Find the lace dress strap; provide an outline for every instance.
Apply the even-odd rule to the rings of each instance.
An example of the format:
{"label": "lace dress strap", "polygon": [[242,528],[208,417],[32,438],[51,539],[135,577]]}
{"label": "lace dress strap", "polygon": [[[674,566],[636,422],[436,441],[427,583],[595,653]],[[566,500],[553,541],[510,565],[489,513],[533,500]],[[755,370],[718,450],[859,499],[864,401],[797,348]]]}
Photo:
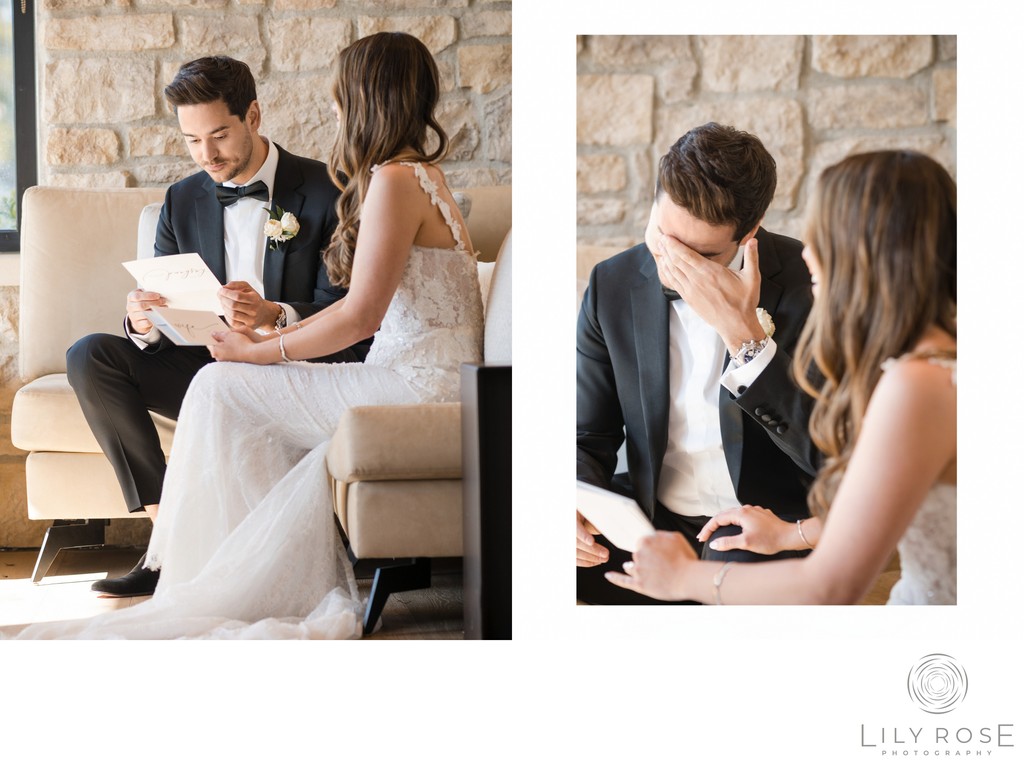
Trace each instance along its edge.
{"label": "lace dress strap", "polygon": [[371,169],[371,174],[384,165],[395,163],[403,166],[412,167],[421,187],[430,197],[431,201],[440,211],[456,242],[455,249],[461,251],[466,250],[462,237],[461,228],[457,220],[453,215],[450,206],[438,193],[438,184],[430,179],[422,163],[406,161],[390,161],[375,165]]}
{"label": "lace dress strap", "polygon": [[952,378],[952,384],[956,386],[956,376],[957,362],[955,349],[934,349],[936,350],[907,352],[899,357],[886,359],[881,365],[883,372],[891,369],[896,363],[906,360],[922,360],[950,370]]}

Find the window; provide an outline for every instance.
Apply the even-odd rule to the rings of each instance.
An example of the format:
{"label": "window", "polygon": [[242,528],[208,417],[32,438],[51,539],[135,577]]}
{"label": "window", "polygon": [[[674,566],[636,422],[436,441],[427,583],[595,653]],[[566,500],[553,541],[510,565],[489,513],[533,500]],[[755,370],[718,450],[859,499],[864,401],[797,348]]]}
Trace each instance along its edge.
{"label": "window", "polygon": [[33,6],[31,0],[0,0],[0,251],[15,251],[19,250],[20,201],[25,189],[36,183],[35,80]]}

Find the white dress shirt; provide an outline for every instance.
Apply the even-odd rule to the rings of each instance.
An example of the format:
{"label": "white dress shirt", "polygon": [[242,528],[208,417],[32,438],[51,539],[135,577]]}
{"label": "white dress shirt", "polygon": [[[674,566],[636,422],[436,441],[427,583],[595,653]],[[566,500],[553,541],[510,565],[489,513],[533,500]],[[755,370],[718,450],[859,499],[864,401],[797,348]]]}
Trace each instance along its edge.
{"label": "white dress shirt", "polygon": [[[684,516],[712,516],[718,512],[739,505],[725,458],[719,414],[720,385],[737,395],[739,387],[750,385],[767,366],[775,354],[776,346],[773,340],[751,361],[738,367],[732,362],[723,374],[727,350],[724,342],[715,330],[697,315],[683,299],[671,301],[669,325],[669,390],[670,400],[667,449],[662,467],[658,489],[658,500],[670,510]],[[728,266],[734,270],[741,268],[742,247]]]}
{"label": "white dress shirt", "polygon": [[[269,218],[266,208],[270,207],[271,202],[250,198],[244,198],[225,207],[223,217],[225,268],[227,281],[245,281],[261,296],[265,297],[263,278],[266,237],[264,227]],[[268,148],[268,154],[263,164],[257,172],[244,186],[261,180],[267,185],[269,199],[273,200],[275,179],[279,156],[278,150],[273,142],[261,137]],[[160,332],[154,327],[145,336],[132,332],[126,316],[125,325],[130,337],[141,349],[159,340]],[[280,303],[286,311],[286,324],[292,324],[300,318],[293,307]],[[227,180],[222,186],[233,188],[240,185]]]}

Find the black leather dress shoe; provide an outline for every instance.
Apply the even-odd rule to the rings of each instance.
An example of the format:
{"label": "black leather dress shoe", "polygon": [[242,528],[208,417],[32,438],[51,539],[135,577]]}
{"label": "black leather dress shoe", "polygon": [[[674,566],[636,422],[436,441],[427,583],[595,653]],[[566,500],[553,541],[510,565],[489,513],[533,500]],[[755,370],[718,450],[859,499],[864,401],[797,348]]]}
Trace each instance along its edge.
{"label": "black leather dress shoe", "polygon": [[153,595],[159,578],[160,571],[143,567],[144,557],[131,571],[122,577],[99,580],[92,584],[91,590],[103,597],[109,597],[116,598]]}

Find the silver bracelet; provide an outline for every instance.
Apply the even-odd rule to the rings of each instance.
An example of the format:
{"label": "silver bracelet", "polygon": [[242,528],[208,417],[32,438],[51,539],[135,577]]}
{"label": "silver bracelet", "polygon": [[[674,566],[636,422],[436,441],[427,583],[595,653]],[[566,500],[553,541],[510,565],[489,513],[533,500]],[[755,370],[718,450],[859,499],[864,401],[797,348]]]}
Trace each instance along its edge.
{"label": "silver bracelet", "polygon": [[813,550],[814,546],[810,544],[802,530],[801,524],[804,519],[798,519],[796,523],[797,529],[799,536],[803,542],[807,545],[809,549]]}
{"label": "silver bracelet", "polygon": [[716,574],[713,580],[713,592],[716,605],[724,605],[721,599],[720,588],[722,583],[728,570],[734,562],[731,561],[727,561]]}
{"label": "silver bracelet", "polygon": [[292,362],[293,360],[289,359],[285,352],[284,344],[283,339],[283,335],[279,333],[279,344],[280,354],[283,362]]}

